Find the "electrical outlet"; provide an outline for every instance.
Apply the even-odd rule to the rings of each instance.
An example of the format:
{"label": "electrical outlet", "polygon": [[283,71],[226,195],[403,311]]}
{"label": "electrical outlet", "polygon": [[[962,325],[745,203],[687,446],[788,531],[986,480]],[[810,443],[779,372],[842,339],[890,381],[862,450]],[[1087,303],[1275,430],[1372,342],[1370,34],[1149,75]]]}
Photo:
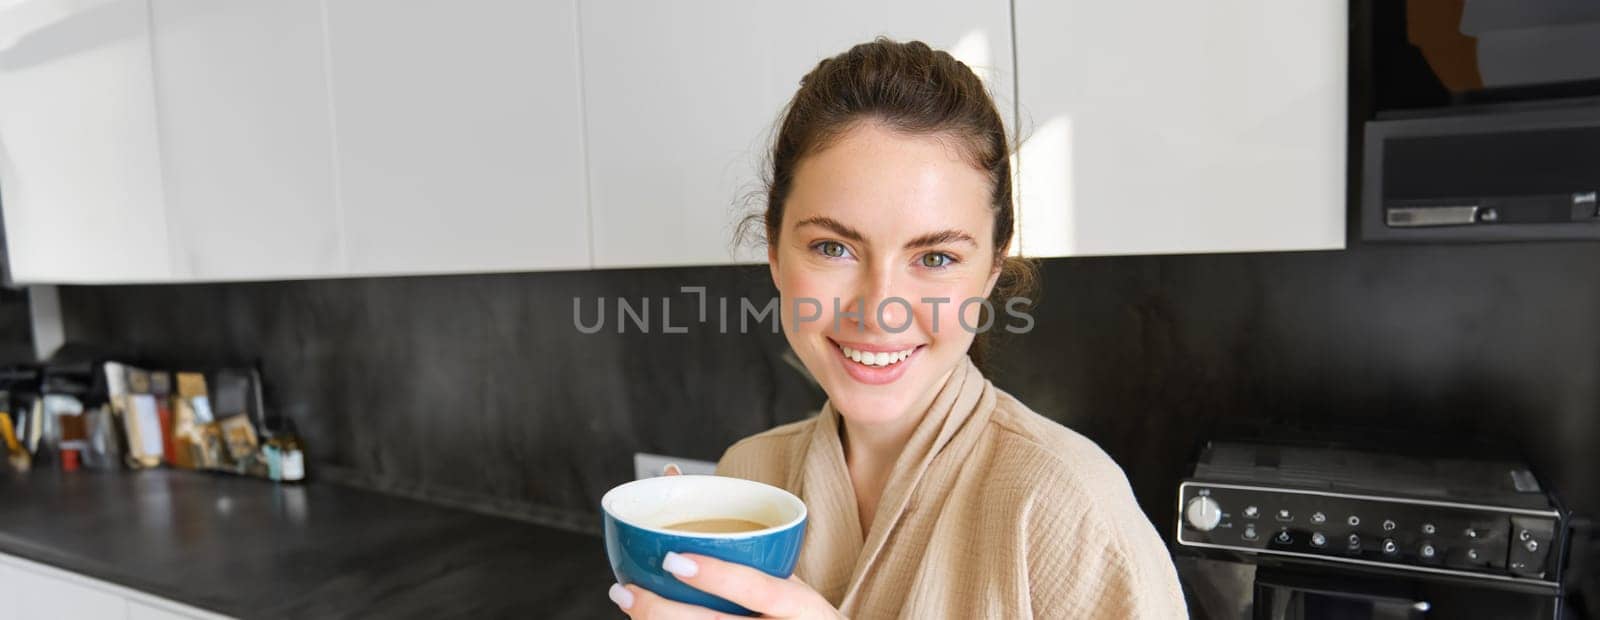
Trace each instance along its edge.
{"label": "electrical outlet", "polygon": [[641,479],[660,476],[667,464],[676,464],[684,474],[700,474],[709,475],[714,474],[716,466],[714,462],[662,455],[643,453],[635,453],[634,457],[635,473],[635,479]]}

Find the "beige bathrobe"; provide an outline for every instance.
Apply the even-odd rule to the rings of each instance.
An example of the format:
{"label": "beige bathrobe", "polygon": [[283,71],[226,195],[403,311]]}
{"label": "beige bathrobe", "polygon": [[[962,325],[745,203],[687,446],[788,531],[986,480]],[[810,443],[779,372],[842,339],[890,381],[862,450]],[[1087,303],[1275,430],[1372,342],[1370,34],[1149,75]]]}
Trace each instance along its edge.
{"label": "beige bathrobe", "polygon": [[1175,571],[1163,542],[1137,505],[1122,470],[1091,441],[1037,414],[991,384],[967,361],[953,371],[897,460],[868,532],[861,532],[854,492],[846,469],[837,413],[827,404],[815,418],[778,427],[738,442],[721,458],[717,473],[776,485],[797,494],[808,506],[810,522],[795,573],[850,618],[1182,618],[1187,616]]}

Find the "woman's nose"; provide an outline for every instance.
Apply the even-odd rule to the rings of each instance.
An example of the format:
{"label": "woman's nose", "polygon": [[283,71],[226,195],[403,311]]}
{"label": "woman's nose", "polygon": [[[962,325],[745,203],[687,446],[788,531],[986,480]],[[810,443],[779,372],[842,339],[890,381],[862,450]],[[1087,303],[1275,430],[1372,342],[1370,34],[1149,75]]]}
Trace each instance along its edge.
{"label": "woman's nose", "polygon": [[893,270],[885,266],[876,266],[867,272],[862,282],[855,301],[851,305],[856,314],[852,318],[859,322],[859,327],[865,330],[892,332],[904,331],[909,317],[909,300],[903,299],[897,294]]}
{"label": "woman's nose", "polygon": [[891,291],[887,291],[873,302],[870,314],[874,325],[877,329],[891,333],[897,333],[905,330],[909,325],[910,320],[911,300],[905,299]]}

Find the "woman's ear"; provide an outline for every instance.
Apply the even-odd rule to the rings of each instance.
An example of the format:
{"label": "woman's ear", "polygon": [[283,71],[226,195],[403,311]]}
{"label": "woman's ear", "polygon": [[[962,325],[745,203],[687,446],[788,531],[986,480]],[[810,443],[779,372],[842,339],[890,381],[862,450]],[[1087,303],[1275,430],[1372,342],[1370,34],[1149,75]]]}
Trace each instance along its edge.
{"label": "woman's ear", "polygon": [[781,288],[777,271],[778,265],[777,247],[769,240],[767,244],[767,251],[769,267],[769,274],[772,279],[774,287],[781,293]]}
{"label": "woman's ear", "polygon": [[999,278],[1003,272],[1008,255],[1007,248],[1002,248],[993,261],[993,266],[984,290],[984,298],[992,297]]}

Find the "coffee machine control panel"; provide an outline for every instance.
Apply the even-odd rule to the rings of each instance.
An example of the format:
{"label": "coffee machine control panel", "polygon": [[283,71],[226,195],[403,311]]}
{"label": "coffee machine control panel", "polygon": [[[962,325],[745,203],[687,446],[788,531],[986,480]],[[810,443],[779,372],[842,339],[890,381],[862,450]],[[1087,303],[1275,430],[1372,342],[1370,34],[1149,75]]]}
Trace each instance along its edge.
{"label": "coffee machine control panel", "polygon": [[1552,586],[1560,523],[1558,512],[1425,500],[1231,484],[1211,484],[1191,480],[1180,484],[1177,541],[1181,545],[1296,558],[1381,566],[1391,568],[1538,583]]}

